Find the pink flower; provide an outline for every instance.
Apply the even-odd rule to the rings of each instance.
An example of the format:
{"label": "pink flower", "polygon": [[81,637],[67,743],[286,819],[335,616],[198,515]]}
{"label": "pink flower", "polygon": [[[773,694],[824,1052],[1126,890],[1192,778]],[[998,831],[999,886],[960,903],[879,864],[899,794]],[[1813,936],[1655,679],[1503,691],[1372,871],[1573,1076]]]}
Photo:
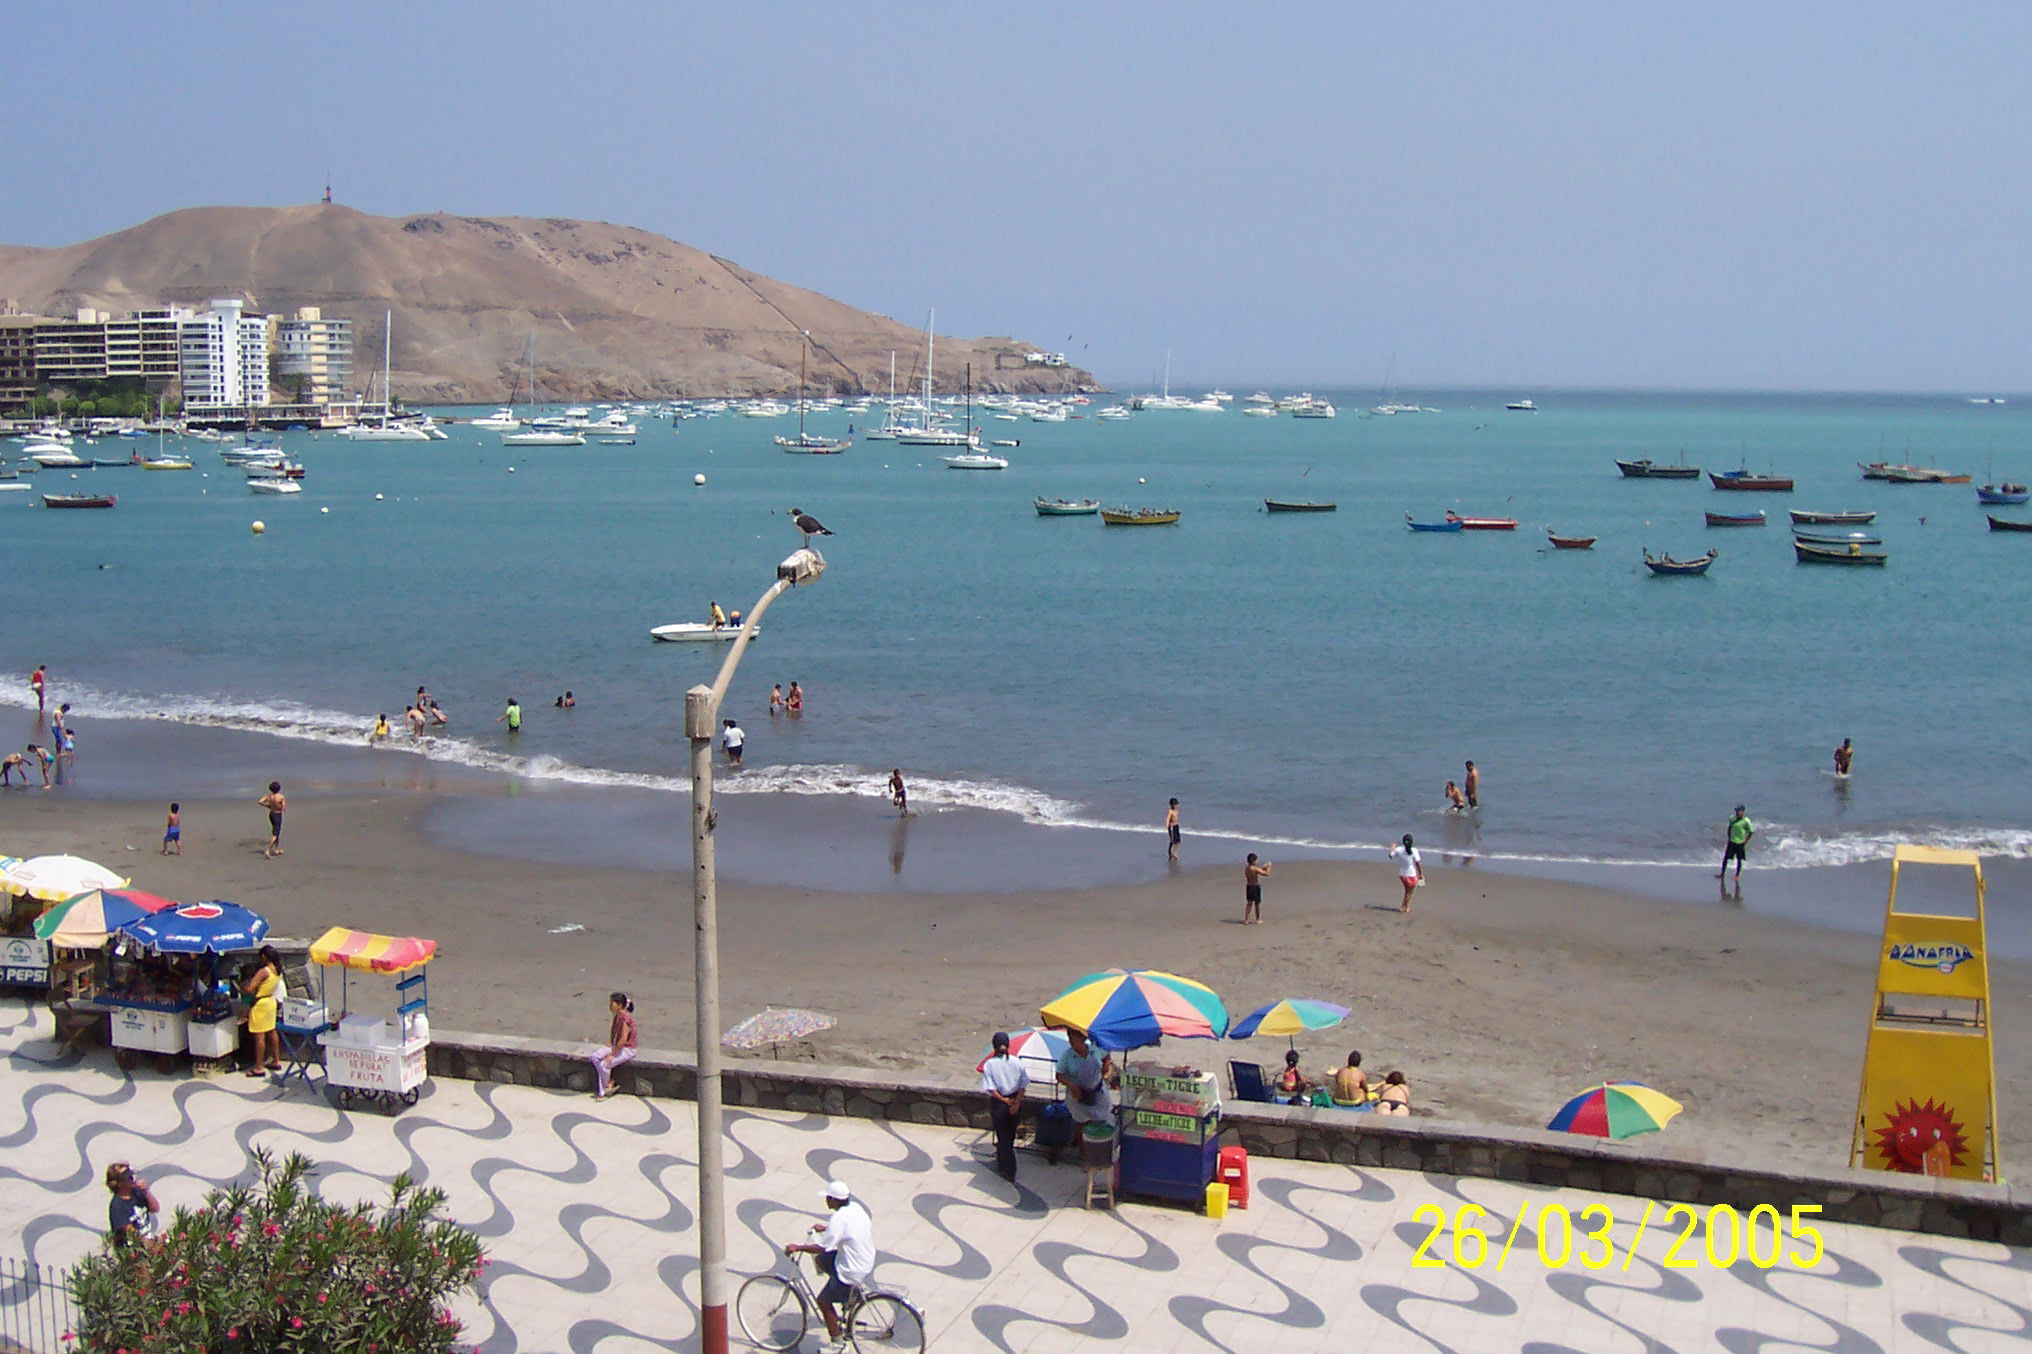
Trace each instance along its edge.
{"label": "pink flower", "polygon": [[263,1224],[261,1231],[264,1236],[272,1238],[280,1234],[282,1230],[279,1224],[271,1221]]}
{"label": "pink flower", "polygon": [[187,1315],[192,1309],[192,1305],[189,1301],[185,1301],[178,1304],[175,1310],[178,1315]]}
{"label": "pink flower", "polygon": [[293,1316],[290,1320],[291,1329],[302,1329],[305,1324],[301,1318]]}
{"label": "pink flower", "polygon": [[364,1285],[364,1292],[369,1295],[376,1293],[377,1290],[374,1284],[368,1283]]}
{"label": "pink flower", "polygon": [[[228,1340],[235,1340],[239,1339],[241,1333],[239,1327],[231,1327],[227,1333]],[[126,1354],[123,1350],[121,1354]]]}
{"label": "pink flower", "polygon": [[320,1292],[317,1296],[318,1303],[323,1304],[327,1302],[328,1298],[328,1292]]}

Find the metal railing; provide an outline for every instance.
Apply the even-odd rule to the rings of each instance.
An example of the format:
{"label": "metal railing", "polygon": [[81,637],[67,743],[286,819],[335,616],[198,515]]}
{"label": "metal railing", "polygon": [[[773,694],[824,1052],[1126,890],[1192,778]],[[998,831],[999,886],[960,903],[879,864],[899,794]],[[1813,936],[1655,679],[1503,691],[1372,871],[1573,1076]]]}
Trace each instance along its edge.
{"label": "metal railing", "polygon": [[62,1354],[67,1347],[63,1337],[76,1329],[76,1306],[64,1270],[10,1257],[0,1257],[0,1354]]}

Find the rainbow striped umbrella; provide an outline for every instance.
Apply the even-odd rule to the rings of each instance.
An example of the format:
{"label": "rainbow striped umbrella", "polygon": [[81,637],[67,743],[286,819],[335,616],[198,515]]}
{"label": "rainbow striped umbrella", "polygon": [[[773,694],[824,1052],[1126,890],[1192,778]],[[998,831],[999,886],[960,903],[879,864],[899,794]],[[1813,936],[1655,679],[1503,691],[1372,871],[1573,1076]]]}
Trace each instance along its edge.
{"label": "rainbow striped umbrella", "polygon": [[1227,1036],[1233,1039],[1244,1039],[1260,1035],[1294,1037],[1300,1033],[1322,1030],[1339,1024],[1351,1014],[1349,1008],[1322,1001],[1291,998],[1272,1003],[1251,1012],[1235,1024]]}
{"label": "rainbow striped umbrella", "polygon": [[1573,1098],[1556,1113],[1547,1128],[1619,1140],[1661,1129],[1684,1108],[1671,1097],[1634,1081],[1601,1084]]}
{"label": "rainbow striped umbrella", "polygon": [[1040,1011],[1041,1023],[1083,1029],[1096,1046],[1112,1052],[1154,1045],[1165,1037],[1220,1038],[1228,1031],[1229,1017],[1223,1004],[1210,987],[1188,978],[1155,970],[1128,971],[1113,969],[1078,978]]}
{"label": "rainbow striped umbrella", "polygon": [[137,890],[118,890],[108,888],[82,893],[60,904],[33,922],[34,935],[61,947],[78,948],[102,948],[112,933],[128,923],[176,906],[174,901]]}

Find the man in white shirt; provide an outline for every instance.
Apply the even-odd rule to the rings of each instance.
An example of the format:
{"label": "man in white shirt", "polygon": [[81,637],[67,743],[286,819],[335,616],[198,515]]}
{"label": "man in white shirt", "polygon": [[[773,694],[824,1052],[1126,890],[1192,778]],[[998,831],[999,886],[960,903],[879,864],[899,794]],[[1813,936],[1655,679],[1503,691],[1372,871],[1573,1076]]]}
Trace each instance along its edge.
{"label": "man in white shirt", "polygon": [[722,743],[730,766],[741,766],[745,734],[734,719],[729,718],[723,721]]}
{"label": "man in white shirt", "polygon": [[1009,1054],[1010,1036],[1002,1031],[993,1034],[991,1055],[982,1065],[981,1089],[989,1098],[989,1109],[995,1142],[997,1172],[1012,1184],[1016,1180],[1015,1134],[1021,1115],[1029,1079],[1027,1071],[1020,1061]]}
{"label": "man in white shirt", "polygon": [[826,1205],[833,1211],[830,1217],[810,1230],[821,1238],[817,1244],[786,1244],[785,1254],[813,1254],[829,1278],[818,1294],[818,1302],[830,1342],[822,1354],[837,1354],[845,1348],[839,1309],[845,1304],[853,1287],[868,1280],[876,1261],[871,1218],[866,1208],[852,1198],[848,1185],[836,1179],[826,1186]]}

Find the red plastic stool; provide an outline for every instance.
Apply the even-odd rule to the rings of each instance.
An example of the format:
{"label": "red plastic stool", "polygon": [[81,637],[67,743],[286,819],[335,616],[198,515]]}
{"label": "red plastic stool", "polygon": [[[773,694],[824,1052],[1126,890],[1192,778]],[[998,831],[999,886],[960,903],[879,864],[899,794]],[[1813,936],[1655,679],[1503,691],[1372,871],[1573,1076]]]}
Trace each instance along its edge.
{"label": "red plastic stool", "polygon": [[1238,1209],[1247,1209],[1249,1201],[1248,1156],[1246,1148],[1240,1145],[1221,1148],[1218,1155],[1216,1181],[1227,1186],[1229,1206]]}

